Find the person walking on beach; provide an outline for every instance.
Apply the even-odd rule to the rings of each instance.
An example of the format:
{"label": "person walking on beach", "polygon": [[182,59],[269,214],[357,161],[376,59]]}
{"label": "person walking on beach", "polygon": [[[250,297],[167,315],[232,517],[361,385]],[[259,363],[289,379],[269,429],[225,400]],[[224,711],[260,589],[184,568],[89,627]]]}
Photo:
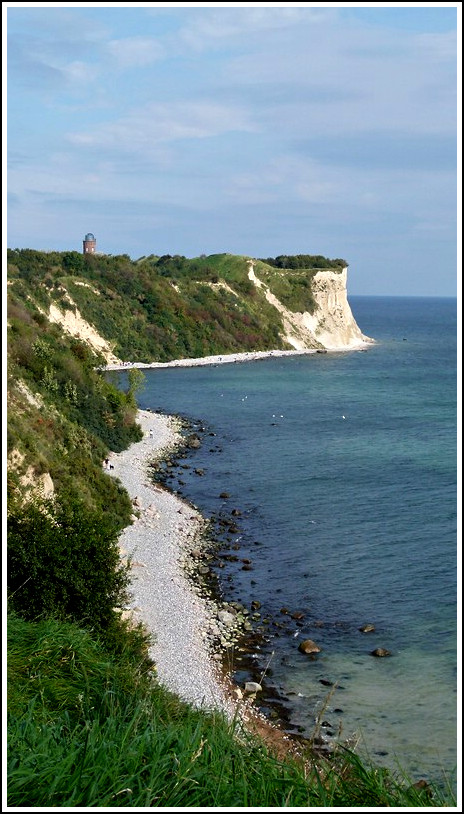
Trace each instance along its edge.
{"label": "person walking on beach", "polygon": [[149,437],[152,438],[154,437],[153,429],[150,429],[149,432]]}

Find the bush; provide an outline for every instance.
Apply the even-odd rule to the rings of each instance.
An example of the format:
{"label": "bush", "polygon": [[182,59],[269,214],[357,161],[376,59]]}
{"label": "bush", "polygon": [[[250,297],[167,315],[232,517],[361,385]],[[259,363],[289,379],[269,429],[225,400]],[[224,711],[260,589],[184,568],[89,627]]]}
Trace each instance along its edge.
{"label": "bush", "polygon": [[22,506],[17,505],[8,518],[8,592],[12,608],[26,619],[32,620],[43,617],[52,617],[71,620],[100,632],[109,628],[117,614],[114,608],[126,602],[126,591],[129,580],[128,567],[121,564],[117,542],[117,531],[113,522],[104,512],[90,509],[81,501],[70,495],[66,495],[63,503],[55,504],[51,501],[32,501]]}

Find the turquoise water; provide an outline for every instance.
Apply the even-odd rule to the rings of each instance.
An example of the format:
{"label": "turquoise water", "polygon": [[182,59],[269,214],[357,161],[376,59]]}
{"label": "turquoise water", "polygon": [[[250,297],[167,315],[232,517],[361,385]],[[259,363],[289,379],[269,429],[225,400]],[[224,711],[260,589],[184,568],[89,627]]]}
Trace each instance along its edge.
{"label": "turquoise water", "polygon": [[[252,570],[243,570],[241,561],[217,569],[224,599],[261,602],[260,612],[269,619],[264,640],[257,645],[253,664],[246,666],[247,675],[259,677],[271,658],[264,688],[277,692],[286,706],[289,731],[310,735],[321,709],[327,738],[357,735],[375,761],[395,767],[398,763],[414,776],[435,778],[456,766],[456,517],[456,301],[451,299],[353,298],[349,302],[361,330],[378,341],[370,350],[268,359],[239,364],[146,371],[146,385],[139,399],[140,407],[187,416],[203,429],[201,449],[191,454],[191,469],[181,469],[171,484],[211,518],[238,509],[237,531],[228,542],[240,547],[233,552],[252,561]],[[298,652],[298,642],[305,638],[315,639],[322,651],[312,660]],[[379,659],[370,654],[375,647],[388,648],[392,657]],[[282,607],[305,614],[299,622],[280,612]],[[361,634],[360,625],[374,623],[375,633]],[[237,679],[243,678],[246,670],[237,663]],[[200,478],[193,468],[205,470]]]}

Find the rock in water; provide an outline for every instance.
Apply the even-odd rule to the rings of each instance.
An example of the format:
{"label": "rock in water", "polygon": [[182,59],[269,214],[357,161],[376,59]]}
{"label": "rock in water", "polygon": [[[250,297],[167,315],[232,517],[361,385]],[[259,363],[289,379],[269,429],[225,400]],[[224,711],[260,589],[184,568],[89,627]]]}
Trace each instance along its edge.
{"label": "rock in water", "polygon": [[371,623],[367,623],[359,628],[359,632],[366,633],[375,632],[375,626]]}
{"label": "rock in water", "polygon": [[317,644],[311,639],[308,639],[301,642],[298,648],[299,651],[306,654],[309,654],[321,652],[321,650]]}

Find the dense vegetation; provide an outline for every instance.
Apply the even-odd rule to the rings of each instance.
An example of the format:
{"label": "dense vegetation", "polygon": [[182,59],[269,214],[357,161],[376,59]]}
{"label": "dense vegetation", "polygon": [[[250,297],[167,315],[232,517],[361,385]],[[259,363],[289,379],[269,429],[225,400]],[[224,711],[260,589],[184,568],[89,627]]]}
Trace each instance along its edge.
{"label": "dense vegetation", "polygon": [[[180,255],[150,256],[133,261],[127,256],[90,255],[85,257],[77,252],[42,252],[16,249],[8,251],[8,272],[11,288],[21,302],[30,297],[45,310],[53,303],[62,310],[78,308],[81,313],[112,346],[116,356],[124,360],[148,362],[256,350],[285,349],[281,316],[266,300],[264,293],[249,280],[246,257],[220,254],[188,259]],[[301,266],[302,255],[287,258],[289,265],[283,270],[276,261],[256,263],[257,272],[270,289],[289,310],[313,312],[316,306],[311,290],[312,278],[321,268],[341,270],[340,261],[315,256],[308,266]]]}
{"label": "dense vegetation", "polygon": [[[19,807],[93,806],[97,807],[256,806],[346,806],[439,805],[452,799],[451,793],[418,789],[382,770],[362,765],[355,755],[342,751],[314,769],[293,760],[280,761],[258,740],[242,732],[240,740],[221,715],[210,716],[183,705],[156,683],[156,669],[147,656],[147,636],[140,627],[131,628],[122,618],[130,572],[120,560],[117,541],[120,530],[131,522],[132,505],[125,490],[101,468],[109,450],[120,451],[142,436],[136,418],[137,371],[129,372],[127,391],[122,393],[99,371],[105,359],[81,339],[70,336],[47,318],[51,302],[65,310],[73,307],[66,292],[123,358],[153,357],[154,347],[162,359],[183,352],[199,354],[239,343],[246,314],[249,343],[255,329],[264,343],[275,341],[280,326],[269,319],[263,340],[255,288],[248,300],[239,297],[249,286],[243,259],[221,254],[192,262],[180,257],[142,258],[134,264],[127,256],[85,258],[76,252],[54,253],[17,250],[9,252],[8,347],[8,805]],[[237,294],[210,288],[227,273],[228,284]],[[274,268],[263,265],[261,271],[273,276]]]}
{"label": "dense vegetation", "polygon": [[262,259],[266,264],[283,269],[314,269],[321,270],[326,269],[340,270],[348,266],[347,261],[339,258],[331,260],[321,255],[315,255],[300,254],[296,255],[280,255],[274,258]]}

